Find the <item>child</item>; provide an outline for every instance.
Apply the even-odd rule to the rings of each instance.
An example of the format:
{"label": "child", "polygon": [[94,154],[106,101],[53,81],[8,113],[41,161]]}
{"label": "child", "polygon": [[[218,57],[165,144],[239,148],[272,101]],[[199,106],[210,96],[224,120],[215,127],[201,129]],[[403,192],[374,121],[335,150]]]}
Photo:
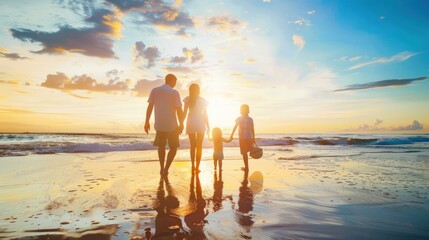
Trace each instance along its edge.
{"label": "child", "polygon": [[209,137],[209,141],[213,141],[214,149],[213,155],[214,165],[214,169],[217,170],[217,163],[219,163],[219,171],[222,171],[222,160],[224,159],[223,150],[223,142],[229,143],[231,140],[224,139],[222,136],[222,132],[220,128],[214,128],[212,131],[212,138]]}
{"label": "child", "polygon": [[242,154],[245,167],[243,168],[244,172],[249,170],[248,161],[248,152],[250,152],[255,142],[255,138],[254,127],[253,119],[249,117],[249,112],[250,112],[248,104],[242,104],[240,110],[241,116],[236,119],[236,123],[234,127],[230,137],[230,142],[233,138],[233,136],[238,126],[239,141],[240,149],[241,154]]}

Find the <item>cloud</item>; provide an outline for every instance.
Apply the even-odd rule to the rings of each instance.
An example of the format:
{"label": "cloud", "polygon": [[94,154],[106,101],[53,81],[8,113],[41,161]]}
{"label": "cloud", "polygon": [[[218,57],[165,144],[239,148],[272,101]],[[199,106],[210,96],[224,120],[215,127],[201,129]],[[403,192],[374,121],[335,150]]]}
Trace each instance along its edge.
{"label": "cloud", "polygon": [[204,59],[204,55],[202,51],[198,48],[197,47],[192,49],[184,48],[182,50],[184,55],[183,57],[179,56],[177,56],[171,57],[169,62],[173,64],[180,64],[184,63],[189,59],[190,59],[192,64],[196,63],[200,61],[200,62]]}
{"label": "cloud", "polygon": [[270,3],[271,0],[261,0],[265,3]]}
{"label": "cloud", "polygon": [[299,35],[294,34],[292,37],[292,38],[294,45],[298,46],[300,49],[304,49],[303,48],[305,44],[305,40]]}
{"label": "cloud", "polygon": [[312,15],[316,13],[316,10],[310,10],[312,11],[308,11],[307,14]]}
{"label": "cloud", "polygon": [[141,41],[139,41],[135,43],[135,59],[136,61],[140,59],[146,60],[147,62],[147,67],[149,68],[155,66],[155,62],[159,59],[160,55],[160,52],[156,46],[146,48],[145,44]]}
{"label": "cloud", "polygon": [[244,22],[227,15],[223,15],[225,16],[216,16],[208,18],[205,25],[218,31],[228,31],[232,34],[234,35],[238,34],[239,30],[241,29],[245,26]]}
{"label": "cloud", "polygon": [[69,9],[75,13],[79,15],[85,16],[89,16],[92,15],[96,8],[95,5],[95,0],[57,0],[57,3],[61,6]]}
{"label": "cloud", "polygon": [[175,56],[176,57],[171,57],[170,61],[168,62],[175,64],[179,64],[184,63],[186,62],[188,58],[187,57],[183,57]]}
{"label": "cloud", "polygon": [[358,127],[354,129],[350,129],[348,130],[355,131],[383,131],[387,129],[379,126],[380,125],[384,122],[382,121],[384,120],[376,119],[374,123],[374,124],[371,125],[367,124],[363,124]]}
{"label": "cloud", "polygon": [[150,80],[142,79],[137,82],[132,90],[133,91],[137,93],[137,96],[141,97],[145,97],[149,96],[151,90],[156,87],[161,86],[163,83],[164,85],[164,80],[159,79],[157,80]]}
{"label": "cloud", "polygon": [[112,69],[112,70],[106,72],[106,74],[105,74],[108,79],[117,81],[118,79],[119,81],[119,74],[121,73],[120,71],[116,69]]}
{"label": "cloud", "polygon": [[341,57],[340,60],[343,61],[347,61],[351,62],[356,61],[362,58],[362,56],[357,56],[353,57],[343,56],[345,57]]}
{"label": "cloud", "polygon": [[186,12],[180,11],[179,7],[181,7],[181,2],[176,1],[174,5],[170,3],[166,2],[162,0],[133,0],[135,1],[127,0],[105,0],[112,4],[122,12],[137,11],[144,19],[136,19],[135,22],[137,24],[146,24],[153,25],[162,29],[172,30],[176,30],[177,35],[187,36],[186,29],[194,27],[194,21]]}
{"label": "cloud", "polygon": [[184,74],[189,73],[193,73],[194,71],[193,72],[192,68],[181,66],[168,66],[164,68],[163,69],[163,70],[169,73],[186,73]]}
{"label": "cloud", "polygon": [[16,53],[8,53],[5,49],[1,48],[0,49],[0,57],[1,57],[13,60],[17,60],[28,59],[27,57],[23,57]]}
{"label": "cloud", "polygon": [[423,128],[423,124],[416,120],[414,120],[411,124],[404,126],[392,127],[391,130],[398,131],[407,131],[422,130]]}
{"label": "cloud", "polygon": [[122,92],[128,90],[129,81],[121,81],[109,80],[107,84],[105,83],[100,83],[96,80],[90,77],[85,74],[79,76],[75,76],[69,79],[64,73],[59,72],[55,74],[48,74],[46,79],[41,85],[41,86],[49,88],[67,91],[68,90],[86,90],[96,92],[104,92],[108,93],[115,92]]}
{"label": "cloud", "polygon": [[405,51],[400,53],[399,53],[389,58],[379,58],[372,61],[361,63],[348,68],[348,70],[352,70],[360,68],[366,66],[374,64],[383,63],[397,62],[401,62],[406,60],[420,53],[408,52],[410,51]]}
{"label": "cloud", "polygon": [[243,62],[248,64],[252,64],[256,63],[256,60],[252,58],[248,58],[243,61]]}
{"label": "cloud", "polygon": [[418,77],[420,78],[402,79],[394,79],[378,81],[361,84],[348,85],[345,88],[339,89],[334,90],[334,92],[357,90],[375,88],[387,87],[408,85],[415,81],[420,81],[429,79],[429,77]]}
{"label": "cloud", "polygon": [[105,9],[98,9],[100,10],[95,10],[93,14],[85,19],[86,23],[93,25],[92,27],[76,28],[66,25],[60,27],[58,31],[54,32],[46,32],[27,29],[10,29],[12,36],[22,41],[36,42],[41,44],[44,47],[38,51],[34,51],[34,53],[63,54],[67,52],[78,53],[89,56],[104,58],[114,58],[115,55],[112,49],[113,45],[113,38],[119,37],[120,35],[122,25],[118,17],[118,12]]}
{"label": "cloud", "polygon": [[294,21],[290,21],[287,23],[294,24],[301,26],[310,26],[311,24],[310,20],[306,19],[301,17],[301,18],[298,19]]}
{"label": "cloud", "polygon": [[195,63],[202,60],[204,57],[202,51],[197,48],[190,49],[184,48],[183,47],[183,51],[186,57],[191,58],[191,63]]}
{"label": "cloud", "polygon": [[366,124],[363,124],[356,128],[352,129],[348,129],[348,130],[355,131],[401,131],[408,131],[421,130],[424,128],[423,125],[419,121],[415,120],[410,124],[409,125],[393,127],[385,128],[387,127],[380,127],[380,126],[383,122],[382,120],[378,119],[376,119],[374,123],[375,124],[370,125]]}
{"label": "cloud", "polygon": [[11,84],[16,85],[21,83],[17,80],[0,80],[0,84]]}
{"label": "cloud", "polygon": [[[164,84],[164,80],[163,79],[159,79],[153,80],[142,79],[137,82],[132,90],[132,91],[136,92],[136,96],[141,97],[145,97],[149,96],[150,93],[153,88],[160,86]],[[181,83],[177,82],[175,89],[182,95],[188,94],[187,93],[187,92],[183,90],[183,86]]]}

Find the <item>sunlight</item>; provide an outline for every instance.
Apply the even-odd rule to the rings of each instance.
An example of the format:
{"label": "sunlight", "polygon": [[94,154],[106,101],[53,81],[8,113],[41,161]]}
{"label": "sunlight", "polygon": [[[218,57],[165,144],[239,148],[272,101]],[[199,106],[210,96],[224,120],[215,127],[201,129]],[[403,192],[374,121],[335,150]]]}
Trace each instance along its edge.
{"label": "sunlight", "polygon": [[207,109],[210,122],[210,127],[213,128],[218,127],[224,130],[233,128],[235,123],[235,119],[239,116],[239,104],[231,100],[221,97],[215,96],[211,96],[206,99],[209,101],[208,109]]}

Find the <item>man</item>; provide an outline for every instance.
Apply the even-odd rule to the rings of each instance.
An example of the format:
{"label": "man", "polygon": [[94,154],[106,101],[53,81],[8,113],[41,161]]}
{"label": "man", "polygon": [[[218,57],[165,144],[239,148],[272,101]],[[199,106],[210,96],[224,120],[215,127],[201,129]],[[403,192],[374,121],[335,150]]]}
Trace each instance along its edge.
{"label": "man", "polygon": [[[172,89],[175,87],[177,80],[176,76],[172,74],[168,74],[165,78],[165,84],[159,87],[152,89],[148,99],[148,105],[146,115],[146,119],[144,128],[146,133],[149,133],[150,127],[149,121],[154,107],[155,109],[155,125],[156,135],[154,145],[158,147],[158,155],[160,163],[160,174],[167,177],[169,168],[176,154],[179,143],[179,135],[183,130],[183,116],[182,105],[180,95],[177,90]],[[168,142],[169,147],[169,151],[167,155],[167,160],[164,167],[165,157],[165,147]],[[179,124],[178,126],[177,120],[179,120]]]}

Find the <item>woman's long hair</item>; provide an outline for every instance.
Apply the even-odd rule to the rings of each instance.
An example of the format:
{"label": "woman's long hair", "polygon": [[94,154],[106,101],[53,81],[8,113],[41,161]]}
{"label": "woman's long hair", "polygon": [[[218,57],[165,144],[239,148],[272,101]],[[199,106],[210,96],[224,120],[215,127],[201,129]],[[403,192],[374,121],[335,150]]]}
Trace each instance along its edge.
{"label": "woman's long hair", "polygon": [[199,85],[194,83],[189,86],[189,108],[193,108],[195,105],[198,98],[200,94],[200,89]]}

